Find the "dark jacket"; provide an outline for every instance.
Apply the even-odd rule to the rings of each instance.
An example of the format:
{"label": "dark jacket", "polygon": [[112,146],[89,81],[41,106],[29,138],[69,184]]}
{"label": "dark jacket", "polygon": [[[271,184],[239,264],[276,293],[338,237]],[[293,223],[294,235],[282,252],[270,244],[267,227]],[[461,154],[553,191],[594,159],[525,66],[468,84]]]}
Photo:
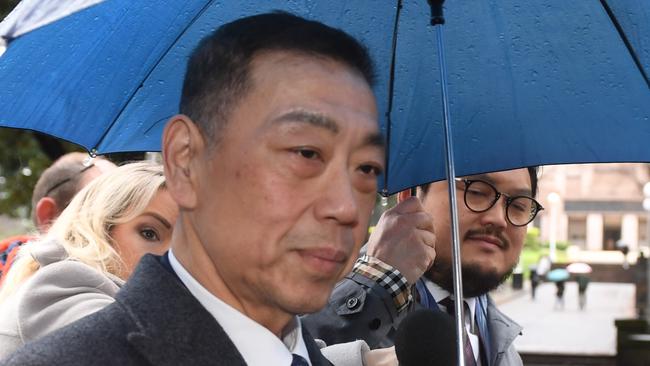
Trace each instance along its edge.
{"label": "dark jacket", "polygon": [[[338,283],[325,309],[317,313],[303,317],[302,322],[305,327],[318,338],[323,340],[328,344],[342,343],[360,339],[365,340],[372,349],[393,346],[396,329],[407,314],[423,307],[419,303],[413,303],[407,310],[397,313],[393,300],[387,290],[376,282],[360,274],[353,273]],[[489,336],[483,339],[490,339],[490,345],[489,366],[512,366],[523,365],[522,361],[513,344],[514,339],[521,333],[521,327],[498,310],[492,300],[488,296],[486,310],[486,319]]]}
{"label": "dark jacket", "polygon": [[[189,365],[193,366],[208,365],[221,365],[228,366],[245,365],[245,361],[216,320],[192,295],[183,285],[173,272],[169,271],[163,263],[166,258],[148,255],[143,258],[130,279],[118,293],[115,302],[102,310],[69,325],[37,341],[29,343],[0,364],[25,366],[36,365]],[[330,365],[320,352],[312,337],[305,330],[303,335],[313,366]]]}

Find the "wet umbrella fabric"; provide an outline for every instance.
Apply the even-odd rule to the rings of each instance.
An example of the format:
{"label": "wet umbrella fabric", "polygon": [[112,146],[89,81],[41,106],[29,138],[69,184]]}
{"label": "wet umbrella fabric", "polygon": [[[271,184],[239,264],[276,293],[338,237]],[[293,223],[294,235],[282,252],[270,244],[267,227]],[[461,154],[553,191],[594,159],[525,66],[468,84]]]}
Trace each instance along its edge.
{"label": "wet umbrella fabric", "polygon": [[[438,65],[434,29],[429,23],[429,8],[426,0],[396,1],[269,1],[265,2],[171,1],[142,2],[112,0],[91,7],[15,39],[0,60],[0,125],[41,131],[65,139],[101,153],[121,151],[154,151],[160,149],[160,135],[165,121],[177,111],[186,58],[198,40],[220,24],[242,16],[281,8],[344,29],[367,44],[377,64],[378,82],[375,88],[379,103],[382,128],[390,138],[387,175],[380,182],[385,194],[445,177]],[[645,74],[650,68],[650,2],[645,0],[589,1],[446,1],[446,46],[456,173],[460,175],[541,164],[587,162],[650,161],[650,149],[645,148],[650,135],[650,92]],[[389,93],[393,31],[397,19],[397,31],[393,101],[389,104]]]}
{"label": "wet umbrella fabric", "polygon": [[76,143],[99,154],[126,151],[158,151],[163,127],[168,118],[177,113],[187,57],[201,39],[222,24],[244,16],[276,10],[284,10],[341,28],[360,39],[369,47],[378,71],[378,97],[385,101],[392,46],[392,31],[377,33],[376,30],[392,30],[395,19],[395,3],[376,7],[376,2],[326,1],[196,1],[174,0],[148,1],[110,0],[87,8],[21,36],[12,41],[0,60],[0,126],[36,130]]}

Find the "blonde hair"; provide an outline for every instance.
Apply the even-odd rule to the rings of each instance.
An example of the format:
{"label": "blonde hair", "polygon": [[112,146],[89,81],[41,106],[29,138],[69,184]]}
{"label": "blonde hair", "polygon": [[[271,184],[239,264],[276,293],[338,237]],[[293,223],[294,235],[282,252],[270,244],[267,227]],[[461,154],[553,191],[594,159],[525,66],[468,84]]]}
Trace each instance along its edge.
{"label": "blonde hair", "polygon": [[[114,226],[130,221],[143,212],[158,191],[164,187],[165,183],[162,166],[149,160],[123,165],[96,178],[78,193],[54,223],[45,236],[44,240],[53,240],[62,245],[70,257],[99,271],[117,276],[122,272],[124,265],[109,233]],[[30,244],[22,248],[16,261],[11,267],[0,291],[0,302],[18,289],[23,282],[38,270],[39,265],[29,252]]]}

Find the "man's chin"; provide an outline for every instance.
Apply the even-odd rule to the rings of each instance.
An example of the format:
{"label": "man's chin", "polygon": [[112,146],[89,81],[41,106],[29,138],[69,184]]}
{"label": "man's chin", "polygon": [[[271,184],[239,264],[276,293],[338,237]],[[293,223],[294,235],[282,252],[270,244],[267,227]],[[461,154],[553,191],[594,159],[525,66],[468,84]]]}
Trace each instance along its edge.
{"label": "man's chin", "polygon": [[[486,269],[477,264],[462,265],[463,289],[463,297],[474,297],[486,294],[500,285],[511,275],[513,268],[501,273],[494,268]],[[453,293],[453,277],[451,267],[446,268],[433,268],[428,275],[429,278],[448,292]]]}
{"label": "man's chin", "polygon": [[469,297],[476,297],[487,293],[493,290],[506,281],[511,274],[513,269],[503,272],[499,272],[495,269],[489,270],[485,270],[477,266],[471,266],[463,267],[463,272],[464,296]]}
{"label": "man's chin", "polygon": [[307,314],[317,312],[323,309],[327,304],[329,297],[333,290],[333,286],[324,286],[320,284],[310,289],[306,288],[305,291],[295,290],[286,296],[282,307],[290,313],[295,314]]}
{"label": "man's chin", "polygon": [[285,310],[289,313],[297,315],[309,314],[317,312],[321,310],[325,307],[327,303],[327,299],[321,300],[319,295],[317,298],[312,298],[305,301],[304,299],[294,302],[285,305]]}

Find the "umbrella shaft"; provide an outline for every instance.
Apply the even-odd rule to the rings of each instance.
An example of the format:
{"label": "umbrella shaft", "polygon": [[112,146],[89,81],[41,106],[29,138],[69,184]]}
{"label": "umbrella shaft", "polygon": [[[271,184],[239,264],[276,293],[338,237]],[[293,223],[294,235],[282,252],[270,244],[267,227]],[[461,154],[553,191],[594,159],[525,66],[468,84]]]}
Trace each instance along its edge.
{"label": "umbrella shaft", "polygon": [[[461,258],[459,236],[459,229],[457,209],[457,201],[455,185],[455,171],[451,128],[447,84],[447,74],[444,53],[444,38],[442,24],[436,26],[437,30],[437,44],[440,73],[440,81],[442,96],[443,122],[444,129],[446,172],[450,207],[451,223],[453,285],[454,293],[457,299],[463,299],[462,283]],[[465,366],[464,353],[464,330],[463,301],[455,301],[455,324],[457,337],[456,342],[457,344],[458,366]]]}

